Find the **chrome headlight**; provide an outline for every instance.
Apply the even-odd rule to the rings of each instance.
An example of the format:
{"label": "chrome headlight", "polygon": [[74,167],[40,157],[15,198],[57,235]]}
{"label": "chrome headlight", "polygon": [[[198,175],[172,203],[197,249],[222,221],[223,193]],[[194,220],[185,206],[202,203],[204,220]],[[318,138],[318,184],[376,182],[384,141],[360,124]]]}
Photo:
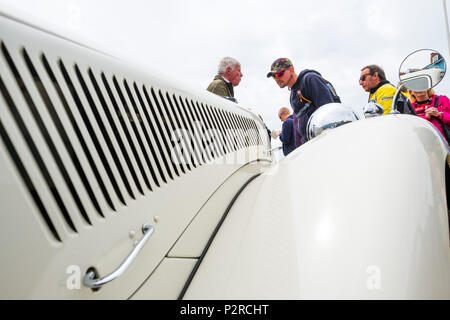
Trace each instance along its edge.
{"label": "chrome headlight", "polygon": [[373,102],[369,102],[364,106],[363,111],[365,118],[368,118],[381,115],[384,113],[384,109],[380,104]]}
{"label": "chrome headlight", "polygon": [[313,113],[310,117],[307,124],[307,136],[308,140],[309,140],[321,134],[325,130],[338,127],[344,124],[358,120],[358,118],[354,111],[350,108],[340,103],[330,103],[322,106]]}

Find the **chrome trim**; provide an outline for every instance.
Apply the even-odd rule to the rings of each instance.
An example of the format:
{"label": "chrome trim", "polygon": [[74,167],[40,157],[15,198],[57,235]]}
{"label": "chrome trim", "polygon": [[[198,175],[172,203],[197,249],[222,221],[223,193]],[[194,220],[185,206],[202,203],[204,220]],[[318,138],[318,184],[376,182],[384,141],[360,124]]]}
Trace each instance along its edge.
{"label": "chrome trim", "polygon": [[397,90],[392,100],[391,111],[390,110],[389,114],[400,114],[400,113],[396,108],[396,102],[402,90],[405,87],[402,83],[397,89]]}
{"label": "chrome trim", "polygon": [[383,115],[384,111],[384,108],[379,104],[374,102],[370,102],[366,104],[363,109],[363,113],[365,118],[375,117],[376,116]]}
{"label": "chrome trim", "polygon": [[359,120],[357,116],[354,111],[350,108],[340,103],[329,103],[322,106],[315,111],[310,117],[308,121],[306,130],[307,140],[309,140],[320,135],[324,131],[338,127],[347,123]]}
{"label": "chrome trim", "polygon": [[271,153],[275,151],[281,150],[282,148],[282,146],[277,146],[279,147],[275,147],[271,149],[267,149],[266,152],[267,153]]}
{"label": "chrome trim", "polygon": [[132,251],[122,263],[118,268],[108,275],[102,278],[95,279],[95,272],[91,270],[91,271],[88,270],[84,278],[83,282],[86,287],[93,288],[99,288],[123,275],[124,272],[128,269],[135,259],[143,247],[147,242],[154,231],[154,227],[147,224],[143,224],[142,231],[144,235],[142,239],[140,240]]}

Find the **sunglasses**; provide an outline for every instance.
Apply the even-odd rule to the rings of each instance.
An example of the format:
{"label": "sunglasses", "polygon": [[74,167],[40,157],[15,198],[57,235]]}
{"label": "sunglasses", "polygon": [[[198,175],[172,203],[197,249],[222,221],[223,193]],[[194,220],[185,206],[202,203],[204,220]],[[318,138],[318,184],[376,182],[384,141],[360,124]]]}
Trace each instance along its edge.
{"label": "sunglasses", "polygon": [[284,74],[286,70],[283,70],[276,73],[273,73],[272,77],[277,78],[281,78]]}
{"label": "sunglasses", "polygon": [[367,76],[371,76],[374,74],[372,74],[368,73],[370,74],[365,74],[360,77],[359,81],[365,81],[365,80]]}

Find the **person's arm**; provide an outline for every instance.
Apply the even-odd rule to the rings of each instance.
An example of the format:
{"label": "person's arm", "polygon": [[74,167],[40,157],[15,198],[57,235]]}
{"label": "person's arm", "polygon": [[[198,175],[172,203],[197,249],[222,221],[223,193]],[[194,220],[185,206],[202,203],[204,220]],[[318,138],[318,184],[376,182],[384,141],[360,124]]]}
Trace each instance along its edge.
{"label": "person's arm", "polygon": [[442,113],[440,117],[440,118],[445,124],[450,126],[450,99],[447,97],[443,95],[440,95],[439,97],[438,110]]}
{"label": "person's arm", "polygon": [[380,88],[376,91],[377,100],[376,102],[383,106],[384,111],[383,114],[385,115],[389,113],[390,113],[394,96],[397,90],[394,86],[389,85],[385,85]]}
{"label": "person's arm", "polygon": [[430,119],[427,117],[425,112],[423,113],[416,115],[424,119],[429,121]]}
{"label": "person's arm", "polygon": [[272,130],[270,133],[270,134],[273,139],[277,139],[282,132],[281,130]]}
{"label": "person's arm", "polygon": [[282,142],[285,144],[290,144],[294,141],[292,141],[293,137],[293,131],[292,133],[293,127],[293,120],[291,119],[286,119],[283,123],[282,127],[282,131],[279,137],[281,142]]}

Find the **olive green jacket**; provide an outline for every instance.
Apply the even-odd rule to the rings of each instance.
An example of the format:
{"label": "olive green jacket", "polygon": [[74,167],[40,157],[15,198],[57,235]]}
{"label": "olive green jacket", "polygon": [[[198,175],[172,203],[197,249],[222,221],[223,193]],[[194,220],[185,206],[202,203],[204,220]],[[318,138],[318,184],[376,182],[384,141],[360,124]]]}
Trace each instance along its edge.
{"label": "olive green jacket", "polygon": [[207,91],[209,91],[220,96],[230,97],[234,97],[233,87],[231,83],[227,83],[221,76],[217,75],[216,75],[214,79],[207,88]]}

